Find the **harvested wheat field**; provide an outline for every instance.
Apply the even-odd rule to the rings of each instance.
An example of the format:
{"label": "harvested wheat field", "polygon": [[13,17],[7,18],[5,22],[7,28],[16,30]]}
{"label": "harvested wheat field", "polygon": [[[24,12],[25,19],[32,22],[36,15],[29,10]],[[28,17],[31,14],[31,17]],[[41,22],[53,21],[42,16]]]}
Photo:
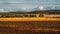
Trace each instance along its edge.
{"label": "harvested wheat field", "polygon": [[60,21],[0,21],[0,34],[60,34]]}

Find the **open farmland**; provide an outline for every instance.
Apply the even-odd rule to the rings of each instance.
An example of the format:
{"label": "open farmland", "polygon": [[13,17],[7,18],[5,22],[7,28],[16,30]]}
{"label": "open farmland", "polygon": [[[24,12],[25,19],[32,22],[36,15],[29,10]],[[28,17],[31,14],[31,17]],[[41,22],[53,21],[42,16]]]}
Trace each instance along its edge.
{"label": "open farmland", "polygon": [[[16,13],[0,13],[0,34],[60,34],[60,14],[45,14],[47,13],[42,14],[38,12],[40,14],[36,14],[33,12],[31,12],[35,14],[30,14],[24,13],[22,14],[18,13],[14,12]],[[58,13],[59,13],[59,12],[58,11]],[[47,18],[47,16],[48,16],[48,17]]]}
{"label": "open farmland", "polygon": [[59,34],[60,32],[60,21],[0,21],[0,34]]}

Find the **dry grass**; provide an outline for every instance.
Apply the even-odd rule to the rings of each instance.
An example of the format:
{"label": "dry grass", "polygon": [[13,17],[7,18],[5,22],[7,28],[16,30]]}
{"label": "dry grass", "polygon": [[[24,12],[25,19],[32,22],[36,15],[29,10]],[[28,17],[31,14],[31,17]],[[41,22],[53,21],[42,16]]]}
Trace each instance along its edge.
{"label": "dry grass", "polygon": [[52,21],[56,20],[60,21],[60,18],[52,18],[40,17],[36,17],[38,18],[35,17],[33,18],[0,18],[0,21]]}

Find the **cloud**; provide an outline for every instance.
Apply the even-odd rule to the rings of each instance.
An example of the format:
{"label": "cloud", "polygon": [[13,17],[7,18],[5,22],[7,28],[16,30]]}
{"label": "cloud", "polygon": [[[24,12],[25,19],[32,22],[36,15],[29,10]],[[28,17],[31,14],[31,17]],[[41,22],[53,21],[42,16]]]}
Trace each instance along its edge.
{"label": "cloud", "polygon": [[[0,9],[0,12],[9,12],[10,11],[18,10],[18,11],[21,10],[23,7],[24,9],[27,8],[28,11],[30,8],[31,10],[39,6],[41,6],[41,5],[45,7],[48,7],[48,6],[50,7],[54,5],[60,5],[60,0],[0,0],[0,8],[4,8],[4,9]],[[9,10],[9,11],[5,11],[5,10]],[[48,8],[49,10],[50,8]],[[54,6],[53,9],[54,9]],[[47,6],[47,5],[49,5]],[[50,5],[52,5],[50,6]],[[4,10],[4,9],[6,9]],[[58,8],[58,7],[57,8]]]}

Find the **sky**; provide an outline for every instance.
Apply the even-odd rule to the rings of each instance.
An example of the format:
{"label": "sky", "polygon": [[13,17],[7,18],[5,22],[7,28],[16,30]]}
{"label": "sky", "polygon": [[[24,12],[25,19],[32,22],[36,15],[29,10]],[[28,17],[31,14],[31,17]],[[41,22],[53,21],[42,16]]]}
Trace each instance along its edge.
{"label": "sky", "polygon": [[47,10],[51,9],[49,10],[54,9],[59,9],[60,11],[60,0],[0,0],[0,11],[6,10],[9,11],[16,11],[29,10],[35,10],[33,9],[41,6],[45,7],[43,8]]}

